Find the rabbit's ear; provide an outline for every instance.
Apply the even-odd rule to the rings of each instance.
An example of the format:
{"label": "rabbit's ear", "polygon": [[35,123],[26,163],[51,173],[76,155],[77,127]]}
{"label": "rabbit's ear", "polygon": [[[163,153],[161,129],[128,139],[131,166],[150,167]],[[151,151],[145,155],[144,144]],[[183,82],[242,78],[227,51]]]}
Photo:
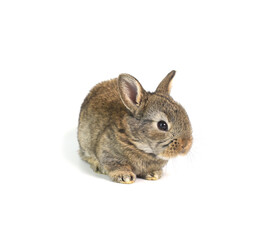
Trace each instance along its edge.
{"label": "rabbit's ear", "polygon": [[129,109],[133,114],[137,110],[140,105],[142,101],[142,99],[145,93],[145,91],[142,87],[138,80],[132,76],[128,74],[120,74],[118,78],[118,85],[121,99],[128,110]]}
{"label": "rabbit's ear", "polygon": [[159,85],[156,90],[156,92],[158,92],[166,94],[170,94],[172,84],[172,80],[176,72],[177,71],[172,70],[171,72],[167,74],[167,76],[163,79]]}

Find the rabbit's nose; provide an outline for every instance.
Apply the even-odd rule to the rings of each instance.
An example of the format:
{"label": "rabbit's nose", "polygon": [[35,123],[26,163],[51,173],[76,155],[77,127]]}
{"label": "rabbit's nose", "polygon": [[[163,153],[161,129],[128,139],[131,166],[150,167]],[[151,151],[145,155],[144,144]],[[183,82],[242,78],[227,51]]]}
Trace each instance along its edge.
{"label": "rabbit's nose", "polygon": [[190,149],[192,145],[192,138],[184,138],[180,139],[181,152],[182,154],[186,154]]}

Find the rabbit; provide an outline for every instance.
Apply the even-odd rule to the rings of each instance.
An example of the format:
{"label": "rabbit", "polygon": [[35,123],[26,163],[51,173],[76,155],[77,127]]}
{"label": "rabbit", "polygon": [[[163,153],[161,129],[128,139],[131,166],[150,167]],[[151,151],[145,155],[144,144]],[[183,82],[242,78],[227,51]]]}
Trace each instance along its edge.
{"label": "rabbit", "polygon": [[136,177],[148,180],[156,180],[162,177],[162,169],[167,163],[170,158],[175,157],[179,154],[186,154],[190,149],[193,141],[191,124],[188,115],[182,106],[178,103],[174,101],[170,94],[172,80],[175,74],[174,69],[162,80],[154,93],[146,92],[138,80],[134,77],[128,74],[120,74],[118,78],[102,82],[96,85],[87,96],[81,106],[78,129],[78,140],[80,148],[79,153],[81,158],[89,163],[94,171],[100,173],[108,175],[114,182],[129,184],[135,182]]}

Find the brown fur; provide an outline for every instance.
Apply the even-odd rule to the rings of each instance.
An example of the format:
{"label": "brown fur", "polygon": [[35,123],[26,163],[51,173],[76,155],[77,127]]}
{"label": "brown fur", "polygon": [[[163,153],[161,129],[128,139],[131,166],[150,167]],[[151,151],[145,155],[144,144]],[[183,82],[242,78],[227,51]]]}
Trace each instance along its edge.
{"label": "brown fur", "polygon": [[[159,179],[162,174],[162,168],[167,163],[167,159],[178,155],[187,153],[191,147],[192,143],[192,131],[190,121],[183,107],[172,99],[170,95],[171,83],[176,71],[171,71],[163,80],[159,85],[154,93],[146,92],[135,78],[127,74],[122,74],[117,78],[97,84],[90,92],[82,104],[79,118],[78,135],[78,139],[80,147],[80,156],[91,165],[94,171],[109,175],[113,181],[123,183],[133,183],[137,177],[153,180]],[[160,120],[167,122],[169,127],[167,131],[158,130],[157,124]]]}

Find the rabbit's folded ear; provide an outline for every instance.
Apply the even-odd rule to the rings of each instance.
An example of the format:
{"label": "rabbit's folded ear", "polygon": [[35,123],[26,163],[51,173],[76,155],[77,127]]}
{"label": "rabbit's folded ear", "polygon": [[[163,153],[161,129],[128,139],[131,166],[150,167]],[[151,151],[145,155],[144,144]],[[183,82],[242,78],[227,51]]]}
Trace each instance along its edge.
{"label": "rabbit's folded ear", "polygon": [[167,75],[161,82],[158,86],[156,90],[156,92],[162,93],[165,94],[170,94],[172,84],[172,80],[176,72],[177,71],[172,70],[171,72],[167,74]]}
{"label": "rabbit's folded ear", "polygon": [[128,110],[129,109],[134,114],[139,107],[145,94],[145,90],[142,87],[138,80],[132,76],[128,74],[120,74],[118,78],[118,84],[120,95],[122,101]]}

